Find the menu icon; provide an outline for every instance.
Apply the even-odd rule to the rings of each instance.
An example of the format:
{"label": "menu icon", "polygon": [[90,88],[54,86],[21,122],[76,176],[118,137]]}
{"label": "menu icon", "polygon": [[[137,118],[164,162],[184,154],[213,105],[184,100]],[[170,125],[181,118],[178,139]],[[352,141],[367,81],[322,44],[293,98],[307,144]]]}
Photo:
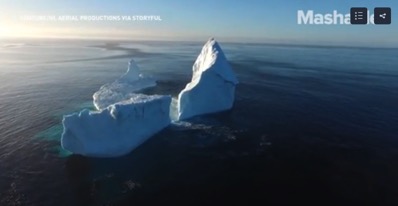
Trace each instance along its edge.
{"label": "menu icon", "polygon": [[377,24],[391,24],[391,8],[383,7],[378,7],[374,9],[374,23]]}
{"label": "menu icon", "polygon": [[368,11],[366,7],[352,7],[350,11],[350,18],[351,24],[367,24],[368,22]]}

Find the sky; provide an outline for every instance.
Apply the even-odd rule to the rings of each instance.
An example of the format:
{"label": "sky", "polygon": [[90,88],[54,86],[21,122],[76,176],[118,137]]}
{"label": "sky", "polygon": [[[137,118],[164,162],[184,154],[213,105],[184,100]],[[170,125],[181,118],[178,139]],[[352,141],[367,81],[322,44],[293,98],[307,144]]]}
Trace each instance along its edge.
{"label": "sky", "polygon": [[[24,37],[110,39],[203,41],[212,36],[222,41],[247,42],[322,44],[380,46],[398,46],[398,12],[394,12],[398,7],[398,1],[394,0],[266,0],[155,0],[70,0],[66,1],[44,0],[0,0],[0,38],[14,37],[12,38]],[[349,13],[351,7],[366,7],[373,13],[373,7],[392,7],[392,25],[297,25],[297,10],[312,10],[316,13],[330,13],[334,10],[344,14]],[[63,16],[72,16],[93,15],[97,16],[108,15],[119,16],[150,15],[159,16],[163,21],[31,21],[20,19],[25,16]]]}

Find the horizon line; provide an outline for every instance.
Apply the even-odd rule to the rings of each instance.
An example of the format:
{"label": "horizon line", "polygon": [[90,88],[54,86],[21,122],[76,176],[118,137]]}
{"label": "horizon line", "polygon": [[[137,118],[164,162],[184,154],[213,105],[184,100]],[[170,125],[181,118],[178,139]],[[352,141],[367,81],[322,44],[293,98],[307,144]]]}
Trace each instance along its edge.
{"label": "horizon line", "polygon": [[354,48],[363,49],[367,48],[374,49],[398,49],[398,46],[391,45],[385,46],[349,45],[343,42],[339,44],[325,43],[291,42],[285,41],[281,39],[280,42],[260,41],[233,41],[229,40],[225,41],[221,41],[217,40],[223,38],[217,38],[210,36],[206,39],[202,40],[191,40],[183,39],[179,40],[163,39],[145,39],[117,38],[93,37],[53,37],[55,36],[41,37],[36,36],[28,37],[22,37],[0,37],[0,43],[5,40],[5,41],[12,40],[20,40],[18,39],[27,40],[51,40],[84,41],[102,41],[138,42],[176,42],[203,43],[207,41],[208,39],[213,38],[218,42],[229,44],[246,44],[251,45],[256,44],[261,45],[295,47],[302,47],[325,48],[347,48],[356,49]]}

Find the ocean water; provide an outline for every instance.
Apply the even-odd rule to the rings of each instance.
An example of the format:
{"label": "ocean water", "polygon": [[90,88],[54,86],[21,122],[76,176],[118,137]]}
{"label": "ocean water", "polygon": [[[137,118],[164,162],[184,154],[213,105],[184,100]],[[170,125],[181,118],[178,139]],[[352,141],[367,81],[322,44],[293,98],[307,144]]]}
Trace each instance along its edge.
{"label": "ocean water", "polygon": [[192,65],[202,46],[200,42],[133,42],[57,40],[9,40],[1,42],[0,53],[0,205],[196,205],[224,205],[229,203],[249,205],[259,202],[266,204],[283,204],[316,203],[321,205],[370,204],[381,205],[398,203],[398,53],[398,49],[300,46],[260,44],[220,43],[240,81],[236,91],[235,105],[231,111],[194,118],[186,122],[172,125],[126,156],[115,158],[89,158],[70,154],[60,148],[59,142],[62,131],[62,115],[93,107],[92,94],[102,85],[114,80],[125,72],[129,59],[134,58],[144,73],[154,76],[158,81],[158,86],[141,91],[147,94],[169,94],[176,96],[190,79]]}

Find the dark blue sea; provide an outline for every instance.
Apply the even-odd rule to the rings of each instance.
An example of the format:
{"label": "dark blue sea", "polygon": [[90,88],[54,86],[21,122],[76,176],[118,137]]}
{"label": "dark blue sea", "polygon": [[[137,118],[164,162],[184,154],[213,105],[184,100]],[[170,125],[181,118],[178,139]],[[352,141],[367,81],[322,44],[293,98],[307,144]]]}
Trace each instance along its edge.
{"label": "dark blue sea", "polygon": [[222,113],[197,117],[181,124],[173,124],[127,155],[119,158],[89,158],[71,154],[60,147],[62,128],[62,116],[86,108],[93,109],[92,95],[102,85],[113,81],[124,73],[131,58],[135,59],[144,74],[151,75],[158,80],[158,86],[141,91],[147,94],[170,94],[176,97],[190,79],[192,66],[204,43],[192,42],[45,40],[1,40],[0,55],[0,205],[58,206],[137,205],[268,205],[398,205],[398,49],[256,44],[219,42],[239,80],[233,109]]}

